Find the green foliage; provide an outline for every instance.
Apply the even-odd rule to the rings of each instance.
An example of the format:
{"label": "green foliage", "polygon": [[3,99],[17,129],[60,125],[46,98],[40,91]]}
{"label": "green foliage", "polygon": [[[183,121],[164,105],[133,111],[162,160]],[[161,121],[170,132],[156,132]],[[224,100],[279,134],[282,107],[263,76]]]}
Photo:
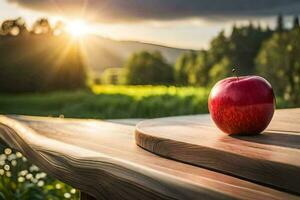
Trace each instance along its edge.
{"label": "green foliage", "polygon": [[[232,32],[230,36],[226,38],[222,35],[216,38],[221,41],[217,42],[225,47],[221,47],[221,51],[216,47],[212,48],[211,52],[212,56],[217,55],[217,58],[221,58],[220,60],[216,60],[211,63],[217,64],[221,64],[222,62],[225,64],[229,63],[233,65],[229,68],[237,68],[239,75],[247,75],[255,73],[254,61],[263,42],[265,40],[271,36],[272,32],[270,31],[263,30],[259,27],[255,27],[251,24],[243,27],[234,27]],[[224,62],[224,58],[228,60],[228,62]],[[213,52],[217,49],[217,53]],[[228,66],[224,66],[225,69]]]}
{"label": "green foliage", "polygon": [[137,53],[133,54],[128,60],[125,65],[125,78],[127,84],[135,85],[160,84],[169,84],[173,82],[173,67],[167,63],[159,52],[154,52],[152,53],[144,51]]}
{"label": "green foliage", "polygon": [[[191,84],[201,86],[203,87],[208,85],[209,81],[209,77],[210,63],[208,51],[206,51],[202,50],[204,51],[199,51],[197,57],[194,69],[192,72],[193,75],[191,76],[194,78],[189,78]],[[194,81],[191,81],[192,80]]]}
{"label": "green foliage", "polygon": [[[148,86],[102,85],[94,85],[91,92],[82,90],[74,92],[56,92],[41,94],[11,95],[0,95],[0,114],[18,114],[44,116],[61,116],[79,118],[116,119],[125,118],[144,118],[161,117],[177,115],[208,113],[207,102],[210,89],[201,87]],[[287,100],[280,98],[280,104],[277,105],[277,108],[282,108],[294,106]]]}
{"label": "green foliage", "polygon": [[92,87],[93,93],[88,91],[66,92],[56,92],[44,94],[10,95],[0,95],[0,114],[20,114],[46,116],[58,116],[63,115],[66,117],[91,118],[99,118],[103,119],[112,118],[146,118],[190,114],[207,113],[207,101],[209,90],[204,88],[182,87],[152,86],[124,86],[102,85],[95,85]]}
{"label": "green foliage", "polygon": [[73,188],[50,177],[45,173],[41,171],[37,166],[30,164],[24,156],[19,152],[15,152],[9,148],[4,148],[4,146],[0,146],[0,150],[2,154],[0,154],[0,200],[42,200],[47,199],[51,200],[70,199],[79,199],[79,192]]}
{"label": "green foliage", "polygon": [[211,85],[213,85],[220,80],[224,79],[225,78],[230,76],[231,75],[231,71],[234,65],[228,57],[223,57],[221,61],[212,66],[211,70],[209,72],[209,76]]}
{"label": "green foliage", "polygon": [[194,67],[195,62],[197,54],[193,51],[190,52],[186,53],[185,53],[180,56],[176,62],[175,67],[174,76],[176,84],[183,85],[187,85],[189,82],[189,76],[193,67]]}
{"label": "green foliage", "polygon": [[299,41],[300,37],[300,29],[299,28],[284,32],[274,34],[263,46],[256,60],[257,68],[257,72],[269,80],[273,86],[276,94],[282,97],[287,101],[289,101],[298,106],[300,102],[300,95],[299,97],[300,89],[300,45]]}
{"label": "green foliage", "polygon": [[185,53],[180,56],[176,62],[175,67],[174,77],[175,79],[175,83],[179,85],[191,85],[206,86],[209,80],[208,77],[209,67],[209,61],[208,52],[203,50],[202,51],[195,52],[197,51],[192,51]]}
{"label": "green foliage", "polygon": [[108,68],[102,73],[101,78],[101,83],[104,84],[112,84],[116,85],[121,83],[124,82],[123,79],[123,71],[119,68]]}
{"label": "green foliage", "polygon": [[232,32],[228,37],[223,31],[211,41],[210,48],[206,51],[202,50],[197,52],[193,51],[184,54],[179,57],[175,65],[175,83],[181,85],[191,85],[206,86],[215,84],[217,81],[230,75],[232,68],[238,68],[238,75],[247,75],[255,73],[255,68],[254,61],[263,42],[272,35],[272,31],[268,30],[264,30],[259,27],[254,27],[251,23],[247,26],[239,27],[234,26]]}

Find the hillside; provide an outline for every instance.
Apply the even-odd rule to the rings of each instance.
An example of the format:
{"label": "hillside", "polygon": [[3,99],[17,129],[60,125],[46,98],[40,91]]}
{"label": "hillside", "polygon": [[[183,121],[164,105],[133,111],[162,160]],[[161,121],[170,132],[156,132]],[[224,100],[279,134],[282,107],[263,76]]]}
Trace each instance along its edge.
{"label": "hillside", "polygon": [[133,41],[118,41],[98,36],[88,36],[83,43],[84,52],[86,57],[87,64],[96,72],[101,73],[105,68],[112,67],[121,67],[126,60],[132,53],[144,50],[151,51],[156,51],[154,50],[160,51],[169,63],[174,63],[177,58],[180,54],[184,52],[189,51],[188,49],[182,49],[169,47],[158,45],[139,42]]}

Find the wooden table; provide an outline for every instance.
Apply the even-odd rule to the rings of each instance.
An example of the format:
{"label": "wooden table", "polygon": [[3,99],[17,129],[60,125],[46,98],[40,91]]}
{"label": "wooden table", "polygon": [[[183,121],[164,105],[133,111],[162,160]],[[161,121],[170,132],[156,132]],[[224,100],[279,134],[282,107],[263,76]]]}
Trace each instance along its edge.
{"label": "wooden table", "polygon": [[[145,128],[149,127],[149,122],[141,122],[135,130],[135,125],[139,120],[128,120],[106,121],[50,118],[21,116],[0,116],[0,137],[10,146],[22,152],[29,160],[54,177],[82,191],[82,199],[139,199],[143,200],[164,199],[300,199],[299,183],[300,179],[299,169],[300,163],[300,109],[277,110],[274,119],[264,135],[255,137],[233,138],[222,134],[204,137],[206,142],[193,141],[194,135],[188,134],[186,138],[182,135],[184,131],[179,131],[178,124],[182,128],[187,126],[187,134],[199,129],[197,137],[205,131],[216,132],[208,115],[202,115],[164,119],[174,134],[175,138],[164,131],[159,136],[157,132]],[[158,138],[162,141],[152,140],[145,140],[145,136],[154,136],[149,139]],[[181,148],[181,154],[174,151],[177,147]],[[172,121],[178,122],[173,128]],[[188,145],[189,148],[183,149],[183,145]],[[193,122],[193,126],[188,126],[189,122]],[[206,159],[197,159],[197,155],[201,157]],[[219,163],[214,162],[218,159],[221,159]],[[222,162],[228,163],[222,166]],[[251,169],[252,164],[256,167]],[[139,147],[136,142],[143,147]],[[191,149],[189,145],[194,145]],[[195,150],[196,154],[191,150]]]}

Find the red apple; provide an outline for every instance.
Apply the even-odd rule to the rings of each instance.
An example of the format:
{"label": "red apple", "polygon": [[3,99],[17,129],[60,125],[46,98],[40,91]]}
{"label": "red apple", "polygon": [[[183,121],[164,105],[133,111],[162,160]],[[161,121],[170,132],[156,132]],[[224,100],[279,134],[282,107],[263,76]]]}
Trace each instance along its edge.
{"label": "red apple", "polygon": [[227,134],[234,134],[249,135],[261,133],[269,124],[273,116],[275,108],[275,99],[273,90],[271,84],[263,78],[258,76],[245,76],[241,77],[232,77],[219,81],[212,89],[209,98],[208,105],[211,116],[217,127]]}

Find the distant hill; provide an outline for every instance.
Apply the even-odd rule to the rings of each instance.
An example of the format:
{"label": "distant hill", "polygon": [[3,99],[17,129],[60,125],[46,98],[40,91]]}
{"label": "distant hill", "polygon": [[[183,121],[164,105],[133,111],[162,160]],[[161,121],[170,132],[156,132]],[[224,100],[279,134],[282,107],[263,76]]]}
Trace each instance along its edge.
{"label": "distant hill", "polygon": [[97,73],[101,73],[105,69],[111,67],[122,67],[122,66],[126,60],[132,53],[144,50],[149,51],[156,51],[154,50],[160,51],[169,63],[173,64],[176,60],[179,55],[184,52],[189,51],[189,49],[183,49],[175,48],[152,44],[133,41],[119,41],[106,38],[99,36],[90,36],[85,39],[84,46],[84,51],[86,58],[87,64],[91,67],[93,71]]}

